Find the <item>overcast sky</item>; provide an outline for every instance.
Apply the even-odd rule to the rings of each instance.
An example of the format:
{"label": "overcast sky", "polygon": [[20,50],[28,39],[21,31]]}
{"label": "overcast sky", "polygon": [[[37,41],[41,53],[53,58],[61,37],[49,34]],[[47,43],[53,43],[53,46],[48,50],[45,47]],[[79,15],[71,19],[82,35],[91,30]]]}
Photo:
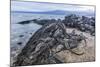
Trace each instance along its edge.
{"label": "overcast sky", "polygon": [[84,6],[74,5],[60,4],[47,3],[35,2],[28,2],[16,1],[12,1],[11,4],[11,11],[29,11],[27,12],[32,11],[30,12],[35,11],[39,11],[37,12],[41,11],[39,12],[44,11],[48,11],[57,10],[61,10],[74,11],[82,11],[91,12],[89,11],[94,12],[95,8],[92,6]]}

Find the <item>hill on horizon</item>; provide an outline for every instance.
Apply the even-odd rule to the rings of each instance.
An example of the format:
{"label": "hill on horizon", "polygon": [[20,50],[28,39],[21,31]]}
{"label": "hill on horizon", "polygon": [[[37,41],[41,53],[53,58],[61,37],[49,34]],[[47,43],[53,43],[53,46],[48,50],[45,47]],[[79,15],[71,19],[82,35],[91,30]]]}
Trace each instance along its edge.
{"label": "hill on horizon", "polygon": [[95,13],[91,12],[86,11],[88,12],[80,11],[71,11],[59,10],[53,10],[51,11],[40,11],[42,12],[38,11],[11,11],[11,12],[24,13],[28,13],[41,14],[48,14],[61,15],[66,15],[75,14],[80,16],[84,15],[85,16],[94,16],[94,14]]}

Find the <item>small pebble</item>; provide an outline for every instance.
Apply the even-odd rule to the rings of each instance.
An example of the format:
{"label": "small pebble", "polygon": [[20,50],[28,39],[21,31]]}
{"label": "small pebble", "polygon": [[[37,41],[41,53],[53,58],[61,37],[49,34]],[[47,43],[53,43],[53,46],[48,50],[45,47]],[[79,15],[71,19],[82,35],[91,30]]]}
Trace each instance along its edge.
{"label": "small pebble", "polygon": [[21,35],[18,37],[23,37],[25,35]]}
{"label": "small pebble", "polygon": [[19,42],[16,44],[21,45],[22,45],[22,42]]}

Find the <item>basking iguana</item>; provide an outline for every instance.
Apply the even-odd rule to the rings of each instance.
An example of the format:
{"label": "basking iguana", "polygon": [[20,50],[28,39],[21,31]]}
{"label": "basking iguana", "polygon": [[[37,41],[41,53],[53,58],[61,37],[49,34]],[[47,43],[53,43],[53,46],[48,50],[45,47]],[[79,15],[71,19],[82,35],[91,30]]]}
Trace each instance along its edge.
{"label": "basking iguana", "polygon": [[[72,52],[73,53],[77,54],[79,55],[84,53],[79,51],[82,49],[79,50],[77,49],[82,40],[85,40],[85,38],[82,38],[83,36],[75,34],[75,32],[71,33],[67,33],[66,31],[66,27],[63,23],[59,22],[55,22],[57,23],[48,23],[46,24],[41,28],[37,31],[33,35],[29,40],[25,46],[22,50],[18,55],[16,58],[16,60],[13,64],[14,66],[18,66],[33,65],[42,64],[59,63],[63,63],[64,61],[60,59],[59,55],[58,57],[56,53],[61,51],[62,50],[68,50]],[[56,50],[55,51],[53,50],[54,48]],[[57,52],[56,49],[57,49],[58,49]],[[59,49],[58,48],[59,46]]]}

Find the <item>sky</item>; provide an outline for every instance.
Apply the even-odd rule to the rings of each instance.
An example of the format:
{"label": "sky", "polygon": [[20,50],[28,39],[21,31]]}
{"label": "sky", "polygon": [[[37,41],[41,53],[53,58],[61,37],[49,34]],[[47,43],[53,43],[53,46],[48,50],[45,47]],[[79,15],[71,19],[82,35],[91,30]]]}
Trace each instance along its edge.
{"label": "sky", "polygon": [[[18,1],[32,1],[45,2],[50,2],[61,3],[65,3],[78,4],[85,4],[92,5],[96,5],[96,0],[16,0]],[[14,0],[14,1],[15,1],[15,0]]]}
{"label": "sky", "polygon": [[39,12],[43,11],[41,12],[45,11],[49,11],[58,10],[71,11],[78,11],[91,12],[89,11],[93,12],[95,11],[95,10],[94,6],[85,6],[75,5],[61,4],[50,3],[38,2],[30,2],[16,1],[12,1],[11,4],[11,11],[24,11],[29,12],[36,11],[34,12]]}

